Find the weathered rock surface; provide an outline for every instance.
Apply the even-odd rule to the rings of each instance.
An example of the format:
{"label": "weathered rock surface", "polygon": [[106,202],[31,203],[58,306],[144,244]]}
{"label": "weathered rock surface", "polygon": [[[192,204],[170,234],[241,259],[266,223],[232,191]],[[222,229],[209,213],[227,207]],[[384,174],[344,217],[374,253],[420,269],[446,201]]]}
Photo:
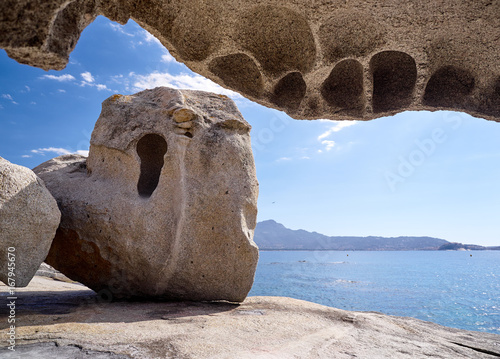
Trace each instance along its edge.
{"label": "weathered rock surface", "polygon": [[[167,358],[212,359],[274,359],[361,358],[366,359],[399,358],[476,358],[494,358],[500,356],[500,335],[449,328],[411,318],[395,317],[373,312],[350,312],[294,299],[279,297],[249,297],[240,305],[225,303],[197,303],[183,302],[171,303],[149,302],[134,303],[120,302],[105,303],[96,294],[82,286],[35,277],[30,286],[19,292],[16,353],[8,352],[6,341],[0,341],[0,358],[18,358],[20,352],[25,357],[44,359],[97,357],[102,358],[121,358],[162,359]],[[5,337],[7,321],[0,321],[0,337]],[[0,313],[4,313],[8,308],[1,306]]]}
{"label": "weathered rock surface", "polygon": [[447,109],[464,111],[476,116],[498,121],[500,117],[500,62],[498,56],[500,45],[500,2],[488,0],[448,0],[396,1],[392,0],[316,1],[241,0],[235,1],[207,0],[111,0],[5,0],[0,3],[0,47],[6,49],[9,56],[20,62],[47,69],[63,69],[82,31],[99,13],[121,24],[132,18],[159,39],[179,61],[184,62],[193,70],[266,106],[284,110],[294,118],[371,119],[407,110],[430,110]]}
{"label": "weathered rock surface", "polygon": [[73,155],[60,156],[41,165],[34,169],[58,201],[62,212],[62,220],[46,262],[70,278],[112,297],[146,296],[193,300],[216,300],[243,301],[252,285],[259,252],[252,239],[256,223],[258,186],[249,135],[250,127],[238,111],[233,101],[224,96],[197,91],[180,91],[163,87],[144,91],[132,96],[114,95],[103,102],[102,111],[92,134],[89,158]]}
{"label": "weathered rock surface", "polygon": [[[13,164],[0,157],[0,281],[6,284],[13,284],[17,287],[24,287],[30,282],[40,265],[46,257],[59,224],[61,215],[56,202],[41,180],[28,168]],[[14,276],[8,276],[11,271]]]}
{"label": "weathered rock surface", "polygon": [[46,277],[65,282],[72,282],[76,283],[57,270],[51,266],[45,263],[42,263],[36,272],[36,276]]}

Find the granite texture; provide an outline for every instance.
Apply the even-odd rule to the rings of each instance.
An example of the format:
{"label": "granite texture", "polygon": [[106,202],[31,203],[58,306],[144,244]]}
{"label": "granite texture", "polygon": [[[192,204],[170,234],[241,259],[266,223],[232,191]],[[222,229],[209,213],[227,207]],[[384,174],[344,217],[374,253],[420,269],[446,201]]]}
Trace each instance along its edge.
{"label": "granite texture", "polygon": [[241,115],[233,101],[224,96],[198,91],[178,90],[160,87],[128,96],[114,95],[103,102],[102,111],[91,137],[89,157],[66,155],[47,161],[34,169],[57,200],[62,213],[62,220],[47,257],[46,262],[67,276],[111,297],[156,297],[187,300],[215,300],[242,301],[252,287],[259,252],[252,238],[256,224],[258,185],[250,140],[250,127]]}
{"label": "granite texture", "polygon": [[0,281],[15,287],[22,287],[27,286],[48,253],[57,228],[60,222],[61,214],[55,200],[45,186],[42,180],[31,170],[25,167],[13,164],[0,157]]}
{"label": "granite texture", "polygon": [[159,39],[174,57],[196,72],[261,104],[282,110],[297,119],[371,119],[408,110],[457,110],[495,121],[500,120],[500,63],[497,58],[500,45],[500,2],[488,0],[430,0],[416,1],[374,0],[334,1],[222,0],[78,0],[5,0],[0,3],[0,48],[4,48],[9,56],[20,62],[45,69],[63,69],[83,29],[101,14],[122,24],[131,18]]}

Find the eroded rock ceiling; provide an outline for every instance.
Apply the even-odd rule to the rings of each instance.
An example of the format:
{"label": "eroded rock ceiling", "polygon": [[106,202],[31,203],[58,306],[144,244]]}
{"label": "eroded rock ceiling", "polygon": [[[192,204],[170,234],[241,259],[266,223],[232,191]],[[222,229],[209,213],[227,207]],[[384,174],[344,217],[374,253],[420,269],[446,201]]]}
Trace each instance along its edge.
{"label": "eroded rock ceiling", "polygon": [[176,59],[184,63],[194,71],[263,105],[279,109],[298,119],[371,119],[407,110],[432,110],[443,109],[458,110],[496,121],[500,121],[500,0],[423,0],[418,2],[407,0],[354,0],[350,1],[304,0],[232,0],[5,0],[0,3],[0,47],[5,49],[8,55],[19,62],[46,69],[63,69],[82,31],[100,14],[123,24],[131,18],[159,39]]}

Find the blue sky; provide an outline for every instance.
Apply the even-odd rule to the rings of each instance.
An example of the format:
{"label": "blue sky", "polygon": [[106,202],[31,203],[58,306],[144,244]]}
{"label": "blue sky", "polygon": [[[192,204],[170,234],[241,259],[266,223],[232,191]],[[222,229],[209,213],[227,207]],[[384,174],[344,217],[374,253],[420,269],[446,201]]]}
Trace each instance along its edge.
{"label": "blue sky", "polygon": [[101,16],[84,31],[66,69],[59,71],[46,71],[18,64],[0,51],[0,155],[12,162],[32,168],[58,155],[72,152],[87,153],[92,130],[101,110],[101,101],[116,93],[132,94],[144,89],[162,85],[183,88],[193,88],[222,93],[232,97],[252,127],[252,143],[260,186],[258,221],[273,219],[292,229],[304,229],[331,235],[377,235],[381,236],[426,235],[454,241],[487,245],[500,245],[500,165],[500,124],[454,112],[409,112],[368,122],[304,121],[293,120],[282,112],[265,108],[194,73],[175,61],[157,40],[132,21],[123,27]]}

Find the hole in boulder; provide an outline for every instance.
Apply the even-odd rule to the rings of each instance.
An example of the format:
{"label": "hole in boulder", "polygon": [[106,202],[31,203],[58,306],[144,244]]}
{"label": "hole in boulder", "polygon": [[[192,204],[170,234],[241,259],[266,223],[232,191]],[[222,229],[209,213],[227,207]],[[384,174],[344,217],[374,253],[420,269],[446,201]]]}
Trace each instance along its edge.
{"label": "hole in boulder", "polygon": [[281,107],[292,109],[296,109],[300,104],[306,92],[307,87],[305,82],[300,72],[292,72],[283,77],[277,84],[274,89],[274,92],[271,99],[273,103]]}
{"label": "hole in boulder", "polygon": [[344,60],[337,64],[331,72],[329,76],[324,82],[321,87],[321,93],[323,97],[329,105],[336,107],[352,109],[362,107],[363,95],[363,67],[358,61],[351,59]]}
{"label": "hole in boulder", "polygon": [[164,156],[167,151],[167,144],[165,140],[162,136],[155,134],[147,134],[140,139],[137,144],[137,152],[140,158],[140,175],[137,187],[139,195],[143,197],[150,197],[158,185],[159,179],[164,162]]}
{"label": "hole in boulder", "polygon": [[373,78],[373,96],[372,100],[373,110],[376,113],[399,109],[404,107],[410,104],[412,100],[412,94],[416,83],[417,75],[417,70],[415,60],[409,55],[405,53],[397,51],[384,51],[373,56],[370,62],[370,67]]}
{"label": "hole in boulder", "polygon": [[426,86],[424,97],[424,104],[430,106],[436,107],[440,106],[455,107],[463,107],[463,103],[465,99],[472,91],[475,85],[475,80],[471,73],[467,70],[451,66],[444,66],[437,70],[430,78]]}

